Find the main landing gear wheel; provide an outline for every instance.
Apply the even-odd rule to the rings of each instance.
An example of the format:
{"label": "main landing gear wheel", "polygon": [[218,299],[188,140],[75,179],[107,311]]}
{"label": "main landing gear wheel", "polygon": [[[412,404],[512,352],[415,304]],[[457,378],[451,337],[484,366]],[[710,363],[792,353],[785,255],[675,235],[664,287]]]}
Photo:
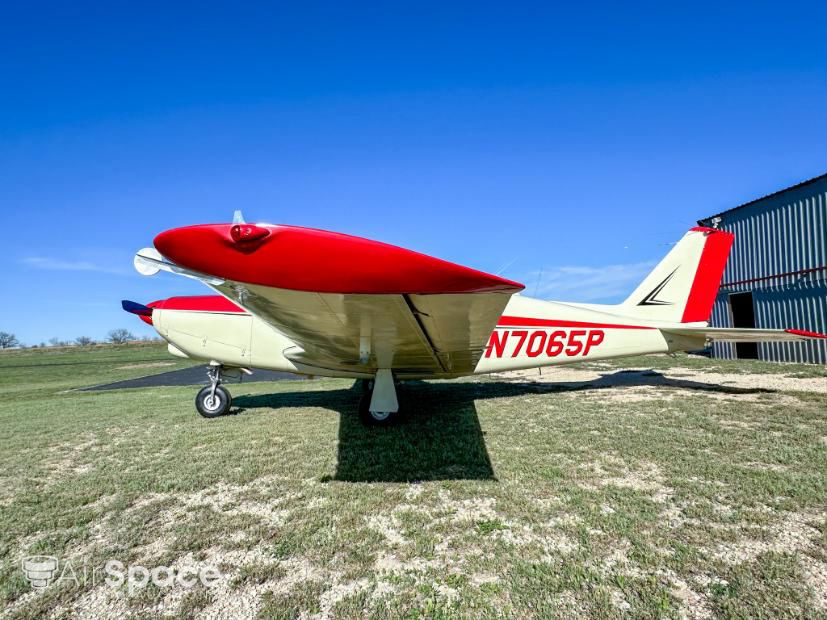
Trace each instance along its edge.
{"label": "main landing gear wheel", "polygon": [[361,396],[359,404],[359,413],[361,421],[366,425],[377,426],[387,426],[393,424],[397,419],[399,415],[398,411],[394,412],[386,411],[370,411],[370,405],[372,398],[372,391],[367,391]]}
{"label": "main landing gear wheel", "polygon": [[373,381],[363,381],[363,387],[364,391],[359,403],[359,414],[363,423],[374,426],[387,426],[393,424],[399,417],[399,409],[393,377],[390,370],[380,368]]}
{"label": "main landing gear wheel", "polygon": [[211,387],[213,386],[206,386],[199,391],[196,397],[196,407],[200,415],[205,418],[214,418],[224,415],[229,412],[232,402],[232,398],[228,390],[221,386]]}

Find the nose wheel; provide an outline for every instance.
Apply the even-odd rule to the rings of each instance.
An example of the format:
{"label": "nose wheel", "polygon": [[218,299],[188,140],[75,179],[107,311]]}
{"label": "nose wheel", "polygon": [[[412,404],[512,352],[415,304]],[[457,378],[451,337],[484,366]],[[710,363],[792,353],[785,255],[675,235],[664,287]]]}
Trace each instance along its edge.
{"label": "nose wheel", "polygon": [[214,391],[211,386],[206,386],[199,391],[196,397],[196,408],[201,416],[207,418],[212,418],[224,415],[229,411],[232,402],[232,398],[228,390],[221,386],[216,386]]}
{"label": "nose wheel", "polygon": [[219,365],[211,365],[208,369],[207,373],[210,379],[211,385],[204,387],[198,392],[195,402],[198,413],[205,418],[214,418],[224,415],[229,412],[232,402],[232,398],[228,390],[220,385],[222,378],[222,367]]}

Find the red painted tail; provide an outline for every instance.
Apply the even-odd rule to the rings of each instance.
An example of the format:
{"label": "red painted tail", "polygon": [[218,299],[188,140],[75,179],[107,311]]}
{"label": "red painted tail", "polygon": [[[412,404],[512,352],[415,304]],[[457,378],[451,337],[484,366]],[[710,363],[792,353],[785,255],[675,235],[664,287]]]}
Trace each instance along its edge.
{"label": "red painted tail", "polygon": [[678,323],[701,323],[709,320],[714,302],[734,238],[734,234],[716,229],[697,227],[692,229],[682,238],[621,306],[623,314],[637,318]]}
{"label": "red painted tail", "polygon": [[705,229],[699,227],[692,230],[703,231],[706,235],[706,240],[681,321],[685,323],[709,321],[714,303],[734,239],[734,234],[709,228]]}

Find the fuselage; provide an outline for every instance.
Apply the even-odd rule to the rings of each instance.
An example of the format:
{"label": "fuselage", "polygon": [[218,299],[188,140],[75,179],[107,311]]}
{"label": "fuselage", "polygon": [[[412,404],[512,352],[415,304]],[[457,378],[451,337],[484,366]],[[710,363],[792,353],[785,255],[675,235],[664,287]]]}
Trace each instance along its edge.
{"label": "fuselage", "polygon": [[[632,319],[618,314],[616,306],[585,305],[538,300],[515,294],[510,300],[491,335],[473,374],[542,367],[631,355],[668,352],[703,345],[696,340],[679,342],[661,332],[662,323]],[[152,325],[169,344],[170,353],[205,362],[218,362],[226,366],[264,369],[314,375],[360,378],[372,376],[373,369],[342,370],[303,365],[290,359],[290,353],[298,345],[261,319],[219,296],[173,298],[153,303]],[[465,373],[447,373],[438,374],[398,373],[400,378],[455,377]]]}
{"label": "fuselage", "polygon": [[616,313],[616,306],[591,306],[540,300],[518,295],[511,298],[490,337],[486,349],[475,370],[476,374],[558,365],[588,360],[595,360],[632,355],[668,352],[673,344],[661,332],[657,323],[631,319]]}

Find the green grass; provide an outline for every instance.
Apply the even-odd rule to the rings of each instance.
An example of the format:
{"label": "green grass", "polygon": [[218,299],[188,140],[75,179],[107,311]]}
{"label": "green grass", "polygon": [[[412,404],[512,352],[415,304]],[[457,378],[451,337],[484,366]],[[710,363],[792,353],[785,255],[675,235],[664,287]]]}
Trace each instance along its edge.
{"label": "green grass", "polygon": [[[385,429],[363,428],[355,411],[359,394],[350,381],[327,379],[232,385],[234,415],[204,421],[194,413],[194,386],[79,393],[73,389],[187,366],[157,345],[0,354],[0,600],[10,618],[102,614],[189,617],[203,609],[231,616],[376,618],[559,617],[599,616],[671,617],[702,612],[728,617],[823,616],[827,589],[827,395],[802,389],[790,378],[783,390],[700,384],[692,373],[709,370],[730,374],[827,379],[826,368],[690,358],[647,357],[581,366],[608,375],[609,381],[559,384],[498,376],[405,384],[399,394],[408,411],[399,425]],[[44,553],[96,568],[110,559],[146,566],[214,565],[225,575],[216,587],[184,590],[149,587],[129,595],[124,588],[65,582],[33,593],[19,568],[22,556]],[[554,381],[554,370],[543,370],[543,379]]]}

